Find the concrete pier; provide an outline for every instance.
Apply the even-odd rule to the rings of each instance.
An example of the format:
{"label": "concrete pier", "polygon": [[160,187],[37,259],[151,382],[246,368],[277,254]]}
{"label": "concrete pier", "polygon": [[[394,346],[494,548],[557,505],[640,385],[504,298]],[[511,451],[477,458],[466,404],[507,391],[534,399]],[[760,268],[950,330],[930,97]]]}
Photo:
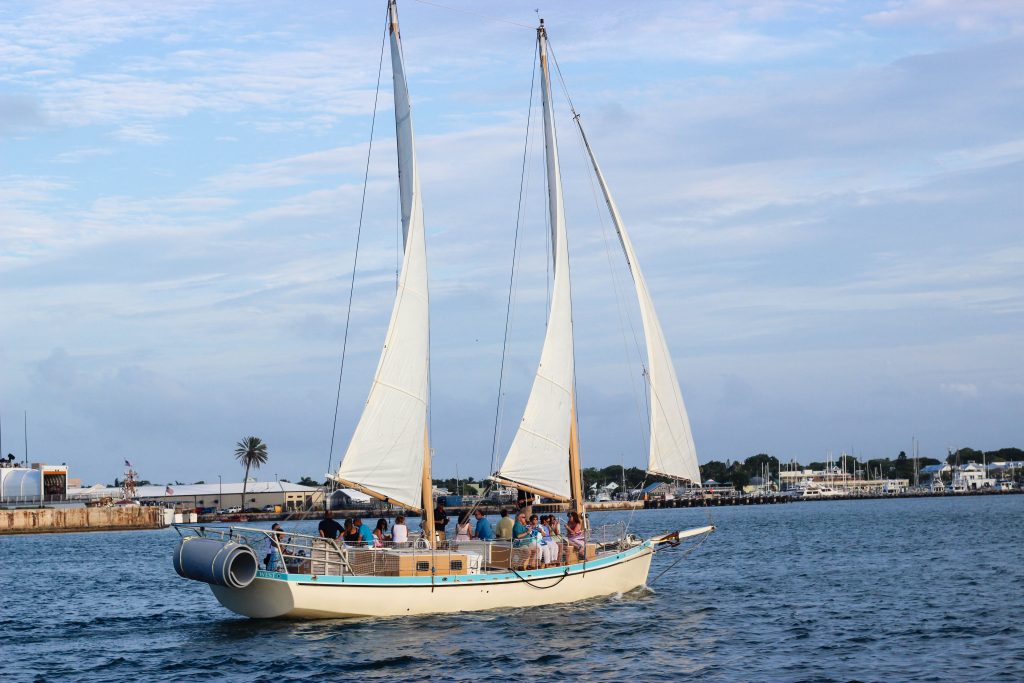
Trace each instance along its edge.
{"label": "concrete pier", "polygon": [[154,507],[124,506],[115,507],[40,508],[0,510],[0,535],[35,533],[57,533],[87,531],[133,530],[162,528],[161,509]]}

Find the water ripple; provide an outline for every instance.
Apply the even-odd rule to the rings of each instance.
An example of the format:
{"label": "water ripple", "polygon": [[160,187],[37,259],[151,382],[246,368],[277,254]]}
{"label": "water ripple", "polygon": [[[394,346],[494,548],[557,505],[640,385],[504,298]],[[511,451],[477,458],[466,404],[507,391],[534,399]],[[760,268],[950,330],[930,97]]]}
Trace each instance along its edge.
{"label": "water ripple", "polygon": [[[1024,496],[818,503],[719,509],[714,513],[719,532],[651,587],[572,605],[426,617],[303,622],[246,620],[224,611],[204,585],[179,579],[170,567],[170,551],[177,537],[173,531],[4,537],[0,629],[5,636],[0,681],[320,681],[352,676],[364,681],[577,679],[619,681],[854,681],[1024,681],[1024,640],[1019,619],[1024,607]],[[632,528],[642,534],[705,524],[703,510],[668,510],[636,513]],[[656,557],[653,578],[676,557]]]}

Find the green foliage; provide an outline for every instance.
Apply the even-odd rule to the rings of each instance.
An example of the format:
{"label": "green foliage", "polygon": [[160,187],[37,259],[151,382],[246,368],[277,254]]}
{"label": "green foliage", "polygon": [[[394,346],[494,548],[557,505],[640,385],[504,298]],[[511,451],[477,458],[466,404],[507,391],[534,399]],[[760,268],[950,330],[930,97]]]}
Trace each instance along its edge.
{"label": "green foliage", "polygon": [[982,451],[966,447],[949,453],[946,459],[947,464],[953,465],[960,464],[966,464],[972,461],[979,463],[985,462],[1008,461],[1015,461],[1024,460],[1024,450],[1014,447],[1009,447],[991,451]]}
{"label": "green foliage", "polygon": [[267,446],[259,437],[249,436],[238,442],[234,452],[235,458],[245,466],[245,472],[243,480],[242,503],[242,510],[246,510],[245,501],[247,489],[247,484],[250,468],[258,469],[268,461],[268,451]]}
{"label": "green foliage", "polygon": [[468,477],[464,479],[449,478],[447,479],[432,479],[432,484],[436,487],[445,489],[449,491],[454,495],[474,495],[482,493],[486,488],[485,483],[476,483],[472,477]]}
{"label": "green foliage", "polygon": [[729,481],[730,474],[727,464],[719,461],[711,461],[701,466],[701,473],[704,480],[712,479],[720,483],[725,483]]}
{"label": "green foliage", "polygon": [[582,472],[585,490],[589,491],[590,487],[595,484],[601,486],[613,482],[622,487],[624,477],[626,490],[638,488],[642,485],[658,482],[672,482],[671,478],[650,474],[640,468],[634,467],[624,468],[620,465],[614,465],[602,468],[584,468]]}
{"label": "green foliage", "polygon": [[[317,487],[322,485],[308,476],[304,476],[299,479],[298,484],[304,486]],[[323,485],[327,485],[325,481]]]}

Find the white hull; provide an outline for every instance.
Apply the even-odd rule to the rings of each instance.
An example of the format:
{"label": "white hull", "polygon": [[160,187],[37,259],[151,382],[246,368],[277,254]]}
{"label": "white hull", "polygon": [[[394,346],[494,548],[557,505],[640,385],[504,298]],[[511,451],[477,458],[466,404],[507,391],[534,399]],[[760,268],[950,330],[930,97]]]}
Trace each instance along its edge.
{"label": "white hull", "polygon": [[392,577],[371,577],[297,576],[263,572],[247,587],[242,589],[211,585],[214,594],[225,607],[241,615],[257,618],[335,618],[400,616],[538,606],[572,602],[624,592],[645,585],[654,551],[649,542],[632,549],[583,564],[514,573],[484,574],[428,578]]}

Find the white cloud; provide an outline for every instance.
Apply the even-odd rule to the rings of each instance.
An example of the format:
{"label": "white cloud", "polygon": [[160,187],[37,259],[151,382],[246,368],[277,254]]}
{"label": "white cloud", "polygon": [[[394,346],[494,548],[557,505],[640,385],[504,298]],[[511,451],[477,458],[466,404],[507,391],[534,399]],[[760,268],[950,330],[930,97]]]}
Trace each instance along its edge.
{"label": "white cloud", "polygon": [[150,145],[162,144],[168,140],[168,136],[164,134],[157,132],[153,126],[142,124],[129,125],[122,126],[114,132],[114,137],[122,141]]}
{"label": "white cloud", "polygon": [[976,384],[972,383],[945,383],[940,385],[941,392],[942,391],[960,398],[973,399],[979,397],[979,390]]}

